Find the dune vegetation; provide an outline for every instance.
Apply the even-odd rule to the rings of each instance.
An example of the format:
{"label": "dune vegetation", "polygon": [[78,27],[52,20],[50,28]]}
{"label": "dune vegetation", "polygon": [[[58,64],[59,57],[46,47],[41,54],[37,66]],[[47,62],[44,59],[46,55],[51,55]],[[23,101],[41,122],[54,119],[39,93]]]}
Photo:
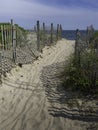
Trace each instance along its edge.
{"label": "dune vegetation", "polygon": [[80,46],[82,45],[78,46],[78,55],[75,54],[71,56],[71,57],[67,66],[64,71],[64,76],[65,76],[64,80],[64,84],[65,88],[70,89],[76,91],[82,92],[82,94],[97,94],[98,96],[98,31],[95,31],[92,36],[93,37],[90,37],[89,41],[89,45],[86,47],[81,46],[83,47]]}

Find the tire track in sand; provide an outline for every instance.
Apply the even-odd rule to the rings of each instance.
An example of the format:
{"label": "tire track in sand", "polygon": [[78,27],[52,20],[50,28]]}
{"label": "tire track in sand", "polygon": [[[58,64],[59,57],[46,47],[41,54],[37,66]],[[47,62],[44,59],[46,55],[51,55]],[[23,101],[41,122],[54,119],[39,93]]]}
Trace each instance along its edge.
{"label": "tire track in sand", "polygon": [[[13,71],[11,76],[10,74],[6,82],[3,83],[1,90],[3,93],[6,91],[6,93],[10,91],[9,90],[13,92],[9,95],[9,97],[5,95],[5,98],[6,102],[4,101],[5,102],[5,106],[7,106],[10,101],[10,105],[12,104],[13,107],[9,109],[9,107],[8,106],[8,110],[6,113],[6,118],[2,116],[1,118],[0,116],[0,130],[38,130],[36,129],[45,130],[55,130],[55,128],[59,129],[58,128],[63,128],[63,126],[62,125],[57,128],[56,125],[55,127],[57,121],[58,122],[61,120],[59,119],[55,119],[51,116],[49,115],[48,108],[48,102],[47,98],[45,94],[45,89],[40,79],[41,74],[41,70],[46,66],[51,65],[51,64],[64,61],[70,54],[71,52],[72,54],[74,42],[68,42],[68,41],[63,39],[63,40],[58,42],[57,45],[54,46],[48,49],[46,48],[45,47],[42,55],[42,58],[40,58],[31,65],[24,65],[23,68],[16,72],[15,70]],[[12,84],[13,87],[9,86]],[[14,94],[14,99],[13,97]],[[53,127],[54,125],[54,128],[51,127]],[[20,99],[20,103],[19,101]]]}

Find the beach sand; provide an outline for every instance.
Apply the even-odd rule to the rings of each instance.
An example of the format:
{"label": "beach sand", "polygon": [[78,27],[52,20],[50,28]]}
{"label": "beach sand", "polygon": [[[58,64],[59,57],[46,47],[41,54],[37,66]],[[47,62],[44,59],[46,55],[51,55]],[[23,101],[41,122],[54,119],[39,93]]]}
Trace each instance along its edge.
{"label": "beach sand", "polygon": [[68,58],[74,51],[74,41],[66,40],[67,39],[63,39],[59,41],[58,41],[56,45],[50,47],[46,46],[43,50],[43,52],[39,58],[31,64],[23,65],[22,68],[21,68],[17,66],[9,73],[7,73],[7,77],[3,78],[3,82],[1,86],[0,87],[0,130],[86,130],[87,126],[86,128],[87,123],[86,121],[82,121],[77,118],[73,118],[72,114],[69,110],[65,110],[68,108],[64,102],[61,98],[65,99],[66,95],[66,93],[61,93],[61,89],[57,88],[59,84],[58,78],[54,76],[58,70],[58,72],[60,72],[64,66],[66,60],[67,63]]}

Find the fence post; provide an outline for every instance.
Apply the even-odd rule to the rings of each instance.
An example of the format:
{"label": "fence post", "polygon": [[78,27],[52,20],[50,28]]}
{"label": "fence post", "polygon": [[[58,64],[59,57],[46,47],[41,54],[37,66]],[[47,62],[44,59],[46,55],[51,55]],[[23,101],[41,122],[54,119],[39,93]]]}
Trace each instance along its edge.
{"label": "fence post", "polygon": [[10,26],[8,26],[8,49],[10,49],[10,41],[11,43],[10,39],[11,35],[10,37]]}
{"label": "fence post", "polygon": [[38,52],[40,48],[40,25],[38,20],[37,22],[37,48]]}
{"label": "fence post", "polygon": [[6,27],[6,48],[8,51],[8,24]]}
{"label": "fence post", "polygon": [[11,41],[13,47],[13,19],[11,19]]}
{"label": "fence post", "polygon": [[80,65],[80,50],[81,52],[80,47],[80,34],[81,36],[79,29],[76,30],[76,35],[75,48],[75,57],[78,64],[79,67]]}
{"label": "fence post", "polygon": [[0,51],[0,84],[2,84],[2,53]]}
{"label": "fence post", "polygon": [[7,35],[6,30],[6,26],[4,24],[4,41],[5,45],[4,43],[4,48],[6,51],[6,47],[7,43],[6,44],[7,40],[7,36],[6,33]]}
{"label": "fence post", "polygon": [[62,25],[60,23],[60,39],[62,39]]}
{"label": "fence post", "polygon": [[13,39],[12,45],[13,43],[13,60],[15,63],[16,59],[16,29],[14,24],[13,27],[13,38],[12,41]]}
{"label": "fence post", "polygon": [[59,39],[59,24],[57,24],[57,33],[56,36],[58,42]]}
{"label": "fence post", "polygon": [[6,41],[4,40],[6,40],[5,33],[5,26],[3,24],[3,33],[2,37],[3,35],[4,45],[4,51],[6,49],[5,45]]}
{"label": "fence post", "polygon": [[76,36],[75,45],[75,56],[77,56],[77,52],[78,44],[78,34],[79,30],[77,28],[76,32]]}
{"label": "fence post", "polygon": [[16,29],[14,24],[13,23],[13,19],[11,19],[11,26],[12,32],[11,30],[12,42],[12,59],[15,64],[16,58]]}
{"label": "fence post", "polygon": [[8,49],[12,48],[11,47],[11,41],[12,33],[11,35],[12,28],[11,30],[11,25],[8,25],[7,30],[7,35],[8,39],[7,37],[8,43]]}
{"label": "fence post", "polygon": [[36,26],[34,26],[34,32],[36,32]]}
{"label": "fence post", "polygon": [[87,47],[89,44],[89,36],[90,38],[89,33],[89,27],[87,27],[86,33],[86,37]]}
{"label": "fence post", "polygon": [[17,26],[15,26],[16,32],[16,48],[18,44],[18,42],[17,36],[18,36]]}
{"label": "fence post", "polygon": [[49,42],[53,43],[53,23],[51,23],[51,40],[50,38],[51,41]]}
{"label": "fence post", "polygon": [[43,43],[45,47],[45,23],[43,23]]}
{"label": "fence post", "polygon": [[90,42],[90,40],[92,37],[94,33],[94,29],[92,24],[91,26],[88,26],[87,29],[87,34],[86,39],[88,46]]}
{"label": "fence post", "polygon": [[2,49],[4,49],[4,34],[3,29],[3,25],[1,25],[1,30],[2,40],[1,38]]}

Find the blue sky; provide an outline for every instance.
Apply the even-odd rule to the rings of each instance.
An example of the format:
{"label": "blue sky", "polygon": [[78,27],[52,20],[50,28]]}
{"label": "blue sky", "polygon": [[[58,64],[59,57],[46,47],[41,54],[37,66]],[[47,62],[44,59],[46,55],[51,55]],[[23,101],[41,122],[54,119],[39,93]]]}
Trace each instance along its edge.
{"label": "blue sky", "polygon": [[59,23],[60,24],[62,24],[64,30],[65,29],[78,29],[76,28],[82,29],[86,29],[87,26],[93,24],[94,28],[97,29],[98,29],[98,0],[0,0],[0,22],[9,22],[11,18],[13,18],[15,23],[16,23],[24,27],[25,28],[33,28],[33,27],[36,23],[37,20],[40,20],[41,24],[43,22],[45,22],[47,26],[50,25],[51,21],[55,25]]}

